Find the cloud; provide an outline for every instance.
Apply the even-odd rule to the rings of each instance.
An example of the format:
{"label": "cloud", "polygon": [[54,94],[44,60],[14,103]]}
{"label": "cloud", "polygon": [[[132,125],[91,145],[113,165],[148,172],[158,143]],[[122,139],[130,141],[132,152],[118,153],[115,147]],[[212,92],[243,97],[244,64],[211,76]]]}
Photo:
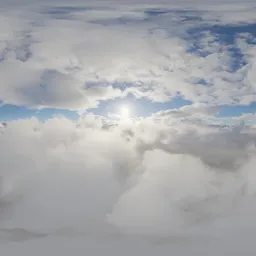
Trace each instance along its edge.
{"label": "cloud", "polygon": [[[236,45],[236,38],[241,38],[241,34],[246,32],[252,37],[255,24],[246,17],[248,24],[241,24],[241,20],[227,21],[228,17],[240,17],[241,12],[251,13],[250,4],[243,6],[237,5],[219,6],[214,9],[208,4],[202,5],[203,11],[198,6],[180,13],[177,3],[173,5],[163,5],[162,12],[158,12],[150,5],[135,5],[119,4],[116,9],[99,2],[93,6],[84,4],[69,6],[59,2],[43,5],[35,2],[24,9],[6,7],[1,14],[1,30],[3,34],[3,39],[0,46],[1,61],[0,66],[0,72],[2,79],[1,94],[1,101],[12,104],[27,105],[34,108],[51,107],[80,110],[96,107],[99,102],[125,96],[130,92],[139,98],[145,98],[159,102],[166,102],[179,95],[195,103],[205,102],[212,105],[229,104],[248,104],[255,100],[254,75],[254,47],[250,40],[239,39],[244,42]],[[92,83],[96,86],[104,83],[106,88],[88,89],[87,85]],[[129,84],[126,88],[118,89],[111,86],[122,83]],[[243,56],[245,63],[241,66],[237,63],[239,56]],[[224,31],[231,31],[226,37]]]}
{"label": "cloud", "polygon": [[243,132],[244,128],[220,131],[214,127],[202,128],[196,123],[197,130],[181,125],[171,127],[152,119],[121,123],[89,115],[75,122],[65,119],[55,118],[42,123],[35,119],[8,122],[1,135],[1,208],[6,210],[0,214],[2,228],[21,228],[37,232],[55,232],[63,228],[71,228],[82,231],[109,229],[113,226],[123,232],[160,234],[173,232],[179,228],[193,228],[196,223],[206,222],[208,227],[219,215],[233,213],[231,201],[249,197],[255,193],[253,181],[254,177],[252,164],[255,160],[255,134]]}
{"label": "cloud", "polygon": [[155,115],[158,116],[174,116],[177,118],[183,118],[181,117],[188,118],[197,115],[203,117],[216,116],[219,110],[219,107],[217,106],[210,106],[206,104],[202,103],[197,103],[199,104],[195,104],[184,106],[179,109],[174,109],[162,111],[157,112]]}
{"label": "cloud", "polygon": [[[250,2],[239,4],[235,1],[226,1],[226,4],[197,1],[192,3],[163,1],[157,4],[152,1],[97,1],[93,3],[69,3],[65,1],[44,2],[27,0],[6,2],[0,0],[1,12],[0,19],[2,40],[0,44],[0,103],[26,106],[34,109],[55,108],[75,110],[82,114],[77,120],[73,121],[60,116],[41,122],[35,118],[7,121],[0,123],[0,236],[1,250],[8,255],[43,255],[48,254],[69,255],[75,251],[82,254],[89,251],[94,255],[167,255],[171,253],[178,255],[215,255],[224,251],[233,255],[250,254],[255,242],[255,165],[256,141],[255,112],[233,117],[216,117],[223,105],[247,105],[255,100],[255,39],[255,10]],[[191,101],[191,105],[157,112],[148,117],[122,120],[112,113],[107,118],[89,113],[88,109],[97,107],[100,102],[127,97],[130,93],[137,98],[163,103],[177,97]]]}

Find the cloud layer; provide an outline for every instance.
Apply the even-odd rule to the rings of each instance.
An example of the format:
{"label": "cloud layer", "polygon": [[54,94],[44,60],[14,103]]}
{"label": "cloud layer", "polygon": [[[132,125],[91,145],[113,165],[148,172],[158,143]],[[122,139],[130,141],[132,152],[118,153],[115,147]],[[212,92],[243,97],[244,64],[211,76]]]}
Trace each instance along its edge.
{"label": "cloud layer", "polygon": [[91,115],[76,122],[58,118],[41,123],[37,119],[13,121],[1,127],[1,211],[1,226],[7,228],[22,228],[39,232],[54,232],[64,228],[73,228],[79,230],[96,230],[114,226],[121,232],[150,233],[171,233],[176,230],[191,229],[201,225],[207,227],[224,214],[231,214],[239,208],[243,198],[251,198],[255,192],[254,173],[256,136],[254,129],[242,126],[223,128],[200,124],[189,125],[180,123],[169,126],[164,119],[150,118],[138,121],[115,122]]}
{"label": "cloud layer", "polygon": [[[74,254],[109,255],[213,255],[219,254],[232,255],[255,255],[255,216],[256,112],[252,103],[256,101],[255,72],[255,33],[256,29],[255,3],[248,1],[242,4],[231,0],[225,3],[162,1],[157,4],[153,1],[96,1],[92,3],[63,1],[46,2],[25,0],[19,1],[0,1],[0,77],[0,104],[10,104],[37,109],[47,108],[73,110],[82,115],[76,121],[59,116],[42,122],[35,118],[14,120],[0,123],[0,236],[1,250],[7,255],[67,255]],[[131,95],[147,102],[168,102],[173,99],[186,99],[191,105],[159,111],[142,118],[123,118],[111,112],[108,118],[87,113],[87,109],[96,108],[101,102],[125,98]],[[252,111],[228,118],[219,115],[223,106],[233,107],[250,104]]]}
{"label": "cloud layer", "polygon": [[43,5],[35,4],[23,7],[27,9],[6,7],[1,13],[1,23],[2,39],[0,47],[0,72],[2,80],[0,100],[6,103],[29,106],[35,108],[51,107],[77,110],[95,107],[101,101],[123,97],[130,93],[139,98],[145,98],[159,102],[165,102],[177,96],[181,96],[195,103],[202,102],[213,105],[234,104],[249,104],[255,100],[254,72],[255,54],[255,12],[250,3],[242,6],[237,4],[224,6],[218,5],[214,8],[206,4],[193,7],[185,4],[161,5],[134,5],[120,4],[116,6],[96,2],[95,5],[76,4],[72,6],[57,2]]}

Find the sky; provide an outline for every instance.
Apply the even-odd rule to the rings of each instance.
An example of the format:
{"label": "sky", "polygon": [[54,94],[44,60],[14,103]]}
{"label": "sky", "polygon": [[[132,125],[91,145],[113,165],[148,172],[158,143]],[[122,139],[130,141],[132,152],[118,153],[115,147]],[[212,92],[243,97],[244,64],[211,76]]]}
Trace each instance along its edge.
{"label": "sky", "polygon": [[255,215],[256,176],[255,172],[256,150],[256,2],[252,0],[241,2],[234,0],[217,1],[203,0],[180,1],[176,0],[138,0],[73,1],[67,0],[0,0],[0,237],[1,249],[5,255],[71,255],[83,255],[88,252],[92,255],[207,255],[255,255],[254,239],[256,234]]}

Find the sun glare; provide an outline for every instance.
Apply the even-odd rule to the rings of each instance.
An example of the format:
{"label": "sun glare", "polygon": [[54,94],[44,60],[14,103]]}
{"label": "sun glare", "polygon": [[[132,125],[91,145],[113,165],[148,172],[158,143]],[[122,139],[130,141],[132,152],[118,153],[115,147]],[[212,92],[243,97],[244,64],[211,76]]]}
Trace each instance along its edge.
{"label": "sun glare", "polygon": [[128,106],[121,106],[120,110],[120,114],[121,118],[129,118],[130,116],[130,110]]}

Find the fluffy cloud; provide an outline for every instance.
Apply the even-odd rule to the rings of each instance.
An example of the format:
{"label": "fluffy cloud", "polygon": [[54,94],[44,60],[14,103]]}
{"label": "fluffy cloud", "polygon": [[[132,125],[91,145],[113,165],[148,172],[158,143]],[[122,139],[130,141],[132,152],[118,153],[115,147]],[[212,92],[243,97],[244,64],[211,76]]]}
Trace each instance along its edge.
{"label": "fluffy cloud", "polygon": [[[219,6],[214,9],[206,4],[201,8],[189,9],[183,13],[178,12],[176,5],[160,5],[162,11],[155,10],[152,5],[135,5],[119,4],[116,9],[99,2],[93,7],[85,4],[81,5],[67,6],[58,2],[42,6],[35,1],[35,5],[30,5],[25,8],[4,8],[1,13],[1,29],[3,36],[0,47],[1,62],[0,69],[2,80],[0,95],[3,102],[28,106],[37,108],[48,107],[54,107],[70,109],[85,109],[97,106],[99,100],[106,100],[124,96],[131,93],[140,98],[144,97],[154,101],[165,102],[178,95],[194,102],[206,102],[210,104],[248,104],[255,100],[254,76],[253,75],[255,54],[252,42],[244,40],[236,45],[235,40],[241,38],[241,32],[248,32],[249,36],[253,36],[253,21],[246,16],[248,24],[243,26],[240,20],[227,21],[227,17],[239,17],[242,12],[251,13],[250,4],[244,6],[232,5],[227,8]],[[247,63],[243,66],[239,67],[237,56],[234,56],[234,51],[240,51]],[[222,39],[225,30],[232,30],[228,39]],[[88,88],[90,84],[94,84],[97,89]],[[129,85],[120,89],[121,84]],[[105,84],[105,88],[101,88],[101,84]]]}
{"label": "fluffy cloud", "polygon": [[[64,1],[45,2],[25,0],[19,1],[0,1],[1,10],[0,23],[1,38],[0,47],[0,104],[8,103],[36,108],[52,107],[80,111],[85,114],[75,121],[60,117],[41,122],[35,118],[4,122],[0,124],[0,235],[1,251],[7,255],[42,255],[49,254],[64,255],[90,253],[94,255],[169,255],[210,255],[223,254],[227,255],[256,254],[252,250],[255,244],[255,189],[256,139],[255,112],[231,118],[215,118],[222,104],[248,104],[255,101],[255,10],[250,2],[240,4],[230,1],[221,4],[202,2],[184,3],[163,1],[157,5],[152,1],[101,1],[92,4]],[[159,111],[146,118],[110,118],[88,114],[87,109],[97,107],[99,102],[125,97],[129,94],[157,102],[165,102],[177,96],[190,100],[193,104],[176,109]]]}
{"label": "fluffy cloud", "polygon": [[205,223],[205,228],[210,226],[219,215],[232,213],[239,206],[232,206],[232,202],[244,198],[250,198],[255,192],[253,165],[255,161],[255,133],[248,133],[243,127],[231,129],[227,128],[222,131],[215,127],[194,125],[194,129],[185,125],[168,126],[163,121],[161,125],[154,118],[124,123],[119,123],[93,116],[89,116],[76,122],[58,118],[41,123],[37,119],[13,121],[2,127],[1,139],[1,228],[19,228],[44,233],[55,232],[67,228],[83,231],[99,232],[107,229],[111,232],[116,229],[125,232],[158,234],[171,233],[178,229],[192,229],[199,223]]}

